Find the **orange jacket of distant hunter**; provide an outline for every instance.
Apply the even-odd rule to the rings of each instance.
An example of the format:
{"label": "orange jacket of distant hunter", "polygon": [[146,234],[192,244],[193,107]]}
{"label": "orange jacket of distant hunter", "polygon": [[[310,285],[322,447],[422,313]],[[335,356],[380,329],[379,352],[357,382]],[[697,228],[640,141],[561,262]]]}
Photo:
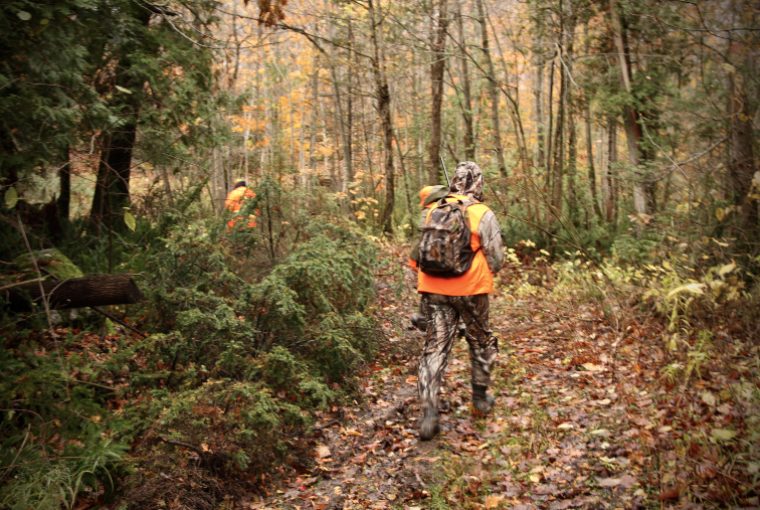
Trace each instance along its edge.
{"label": "orange jacket of distant hunter", "polygon": [[[228,228],[233,228],[240,220],[239,212],[245,200],[252,199],[256,196],[254,192],[245,186],[240,186],[230,191],[225,200],[225,208],[233,214],[233,216],[227,223]],[[256,217],[253,213],[248,216],[248,221],[247,225],[250,229],[256,227]]]}
{"label": "orange jacket of distant hunter", "polygon": [[[485,205],[481,203],[476,203],[467,207],[466,212],[471,232],[471,246],[475,254],[470,269],[462,275],[454,277],[444,277],[429,275],[419,270],[418,275],[418,292],[455,296],[467,296],[481,294],[491,294],[494,290],[494,274],[500,270],[503,259],[503,246],[499,227],[493,212]],[[446,201],[465,200],[469,197],[462,195],[451,195]]]}

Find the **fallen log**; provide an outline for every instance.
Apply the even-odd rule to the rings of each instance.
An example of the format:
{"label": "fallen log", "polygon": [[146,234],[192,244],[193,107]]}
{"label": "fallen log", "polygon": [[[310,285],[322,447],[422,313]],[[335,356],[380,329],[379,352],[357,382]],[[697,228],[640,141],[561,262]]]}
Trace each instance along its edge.
{"label": "fallen log", "polygon": [[9,294],[11,307],[15,309],[28,308],[30,301],[41,304],[42,296],[40,285],[51,309],[63,309],[122,304],[134,304],[143,299],[143,295],[130,275],[117,275],[105,274],[103,275],[92,275],[59,281],[53,280],[46,280],[42,282],[27,283],[11,288]]}

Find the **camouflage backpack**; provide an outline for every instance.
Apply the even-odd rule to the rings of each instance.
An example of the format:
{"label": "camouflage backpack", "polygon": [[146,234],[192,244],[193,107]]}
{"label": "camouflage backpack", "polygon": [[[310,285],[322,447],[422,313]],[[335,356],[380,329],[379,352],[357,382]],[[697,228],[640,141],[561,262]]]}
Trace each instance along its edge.
{"label": "camouflage backpack", "polygon": [[463,200],[459,199],[449,202],[443,197],[430,212],[423,227],[419,248],[419,267],[424,273],[441,277],[452,277],[464,274],[470,267],[475,254],[471,246],[471,233],[466,212],[467,207],[477,202],[470,200]]}

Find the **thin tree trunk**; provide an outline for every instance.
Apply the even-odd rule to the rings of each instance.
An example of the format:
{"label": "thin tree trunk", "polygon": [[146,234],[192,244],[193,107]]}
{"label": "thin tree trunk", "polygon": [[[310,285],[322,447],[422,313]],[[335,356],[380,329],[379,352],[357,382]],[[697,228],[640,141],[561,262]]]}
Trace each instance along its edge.
{"label": "thin tree trunk", "polygon": [[431,38],[431,55],[432,61],[430,67],[431,91],[431,134],[428,152],[430,182],[437,182],[439,173],[439,161],[441,145],[441,116],[444,80],[443,79],[446,63],[445,48],[447,24],[447,0],[437,0],[437,8],[431,17],[432,21]]}
{"label": "thin tree trunk", "polygon": [[554,152],[551,183],[552,181],[551,194],[551,206],[554,215],[561,215],[562,207],[563,177],[563,170],[565,155],[564,135],[565,115],[567,100],[566,74],[561,66],[560,73],[560,80],[559,101],[554,140]]}
{"label": "thin tree trunk", "polygon": [[553,139],[552,135],[553,131],[554,117],[553,110],[554,82],[556,53],[549,67],[549,79],[547,95],[547,114],[548,124],[546,134],[545,180],[545,197],[547,208],[547,224],[551,218],[549,208],[551,203],[552,179],[552,160]]}
{"label": "thin tree trunk", "polygon": [[498,87],[508,101],[510,119],[513,125],[518,151],[523,172],[527,175],[529,172],[531,161],[528,149],[523,125],[519,107],[519,74],[515,75],[516,84],[512,87],[514,94],[510,93],[509,77],[510,75],[507,68],[505,55],[495,29],[487,12],[483,12],[487,21],[494,35],[494,42],[499,53],[500,61],[506,84]]}
{"label": "thin tree trunk", "polygon": [[60,190],[56,205],[57,212],[61,223],[66,226],[70,219],[71,180],[71,163],[69,151],[69,147],[67,145],[62,152],[63,162],[58,172]]}
{"label": "thin tree trunk", "polygon": [[536,143],[534,155],[534,168],[546,168],[545,159],[545,123],[543,103],[544,71],[543,39],[541,31],[541,27],[534,27],[533,51],[534,82],[533,93],[533,121],[536,127]]}
{"label": "thin tree trunk", "polygon": [[462,80],[462,93],[463,105],[462,112],[464,132],[463,138],[465,158],[469,160],[475,160],[475,141],[473,125],[473,115],[470,77],[469,72],[468,59],[465,51],[466,47],[466,40],[462,12],[461,0],[457,0],[457,21],[460,43],[460,65]]}
{"label": "thin tree trunk", "polygon": [[488,33],[488,29],[485,17],[485,11],[482,0],[476,0],[478,12],[478,20],[481,26],[481,31],[482,49],[487,71],[489,75],[487,78],[487,83],[491,104],[491,116],[494,148],[499,173],[503,178],[508,176],[503,152],[500,127],[499,100],[494,67],[490,52]]}
{"label": "thin tree trunk", "polygon": [[616,190],[615,167],[617,160],[617,121],[611,114],[607,119],[607,158],[605,166],[605,174],[602,183],[602,190],[604,206],[605,218],[608,223],[612,224],[616,223],[616,211],[617,207],[616,202]]}
{"label": "thin tree trunk", "polygon": [[353,51],[354,41],[353,26],[350,18],[348,21],[348,43],[349,47],[348,52],[346,104],[346,117],[343,136],[344,142],[344,154],[345,186],[344,191],[346,191],[350,182],[354,180],[353,159],[353,70]]}
{"label": "thin tree trunk", "polygon": [[[600,206],[597,192],[595,163],[594,158],[592,132],[591,110],[589,97],[585,96],[584,115],[586,146],[588,169],[588,174],[589,188],[593,209],[598,220],[602,220],[602,211]],[[588,28],[588,21],[584,25],[584,52],[587,57],[590,52],[590,40]]]}
{"label": "thin tree trunk", "polygon": [[590,106],[587,101],[584,111],[585,134],[586,140],[586,147],[588,166],[588,174],[589,188],[592,204],[595,214],[600,221],[602,218],[602,211],[599,203],[599,199],[597,191],[596,178],[596,172],[593,148],[592,129],[591,121]]}
{"label": "thin tree trunk", "polygon": [[580,226],[580,213],[576,188],[577,170],[577,140],[576,121],[573,94],[573,78],[574,44],[576,20],[571,2],[566,2],[567,17],[565,21],[565,28],[563,34],[564,57],[565,89],[564,95],[567,114],[566,128],[568,139],[567,180],[568,188],[568,210],[572,223],[576,226]]}
{"label": "thin tree trunk", "polygon": [[[393,232],[392,218],[395,202],[395,190],[393,145],[393,128],[391,114],[391,96],[386,74],[384,58],[384,50],[381,46],[382,34],[378,27],[382,18],[380,0],[368,0],[368,4],[373,50],[372,69],[375,80],[378,113],[382,126],[384,138],[385,174],[386,197],[381,219],[383,231],[389,234]],[[377,13],[375,9],[375,1],[377,1]]]}
{"label": "thin tree trunk", "polygon": [[[318,114],[319,110],[318,106],[319,102],[319,54],[315,52],[313,64],[313,70],[311,78],[311,109],[310,124],[309,128],[310,132],[308,158],[309,171],[315,176],[317,166],[315,149],[317,142],[318,123],[319,119]],[[307,179],[308,183],[313,179]]]}

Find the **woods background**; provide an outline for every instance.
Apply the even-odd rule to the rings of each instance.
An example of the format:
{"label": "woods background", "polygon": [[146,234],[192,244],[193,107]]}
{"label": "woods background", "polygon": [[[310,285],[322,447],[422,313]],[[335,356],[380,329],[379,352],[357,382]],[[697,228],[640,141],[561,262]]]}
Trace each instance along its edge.
{"label": "woods background", "polygon": [[[376,249],[404,243],[414,235],[419,211],[417,193],[423,185],[444,183],[442,162],[452,171],[458,161],[475,160],[486,173],[486,201],[500,220],[512,262],[545,267],[537,278],[555,278],[556,264],[573,263],[578,285],[590,285],[618,326],[624,311],[609,296],[628,295],[631,305],[661,321],[676,371],[690,378],[701,334],[725,318],[743,339],[757,334],[760,262],[760,173],[757,166],[758,135],[760,8],[752,1],[544,0],[303,0],[216,1],[70,0],[60,3],[11,0],[0,6],[0,184],[4,198],[0,230],[5,324],[0,412],[4,412],[1,507],[75,507],[78,498],[112,498],[124,478],[134,506],[156,497],[162,480],[120,472],[127,449],[144,459],[140,473],[160,472],[168,458],[146,453],[186,445],[216,474],[242,469],[252,484],[263,483],[269,464],[297,454],[297,438],[321,409],[351,390],[356,370],[374,356],[380,334],[371,312],[375,273],[402,271]],[[58,317],[39,302],[20,314],[8,294],[23,282],[88,274],[127,273],[135,276],[147,300],[130,308],[113,308],[111,317],[146,332],[139,341],[97,317]],[[236,178],[246,178],[258,196],[248,206],[260,216],[257,229],[224,232],[224,198]],[[224,491],[217,484],[205,492],[212,507]],[[56,277],[55,265],[79,266]]]}

